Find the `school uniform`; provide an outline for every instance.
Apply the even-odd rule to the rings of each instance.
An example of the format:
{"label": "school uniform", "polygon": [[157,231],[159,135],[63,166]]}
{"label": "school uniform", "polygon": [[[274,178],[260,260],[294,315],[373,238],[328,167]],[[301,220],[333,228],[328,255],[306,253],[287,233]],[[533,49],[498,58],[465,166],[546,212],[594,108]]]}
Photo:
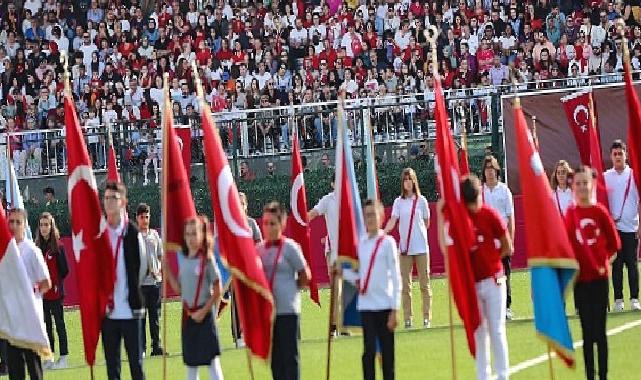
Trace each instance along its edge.
{"label": "school uniform", "polygon": [[284,238],[274,242],[264,242],[257,245],[258,254],[261,259],[264,271],[274,298],[276,313],[272,336],[272,350],[271,367],[273,378],[280,380],[298,380],[300,376],[298,342],[300,325],[301,299],[300,292],[297,282],[299,272],[305,269],[307,265],[300,247],[296,242],[288,238]]}
{"label": "school uniform", "polygon": [[107,231],[111,242],[112,254],[114,254],[116,278],[114,286],[114,292],[109,302],[106,316],[102,324],[102,342],[106,363],[108,380],[119,380],[121,376],[121,345],[123,340],[128,359],[130,372],[132,380],[145,380],[145,375],[143,371],[142,320],[145,315],[144,301],[141,290],[141,283],[147,273],[147,263],[146,246],[142,236],[134,224],[122,219],[117,227],[108,226]]}
{"label": "school uniform", "polygon": [[391,312],[399,310],[401,298],[401,276],[397,249],[395,240],[380,229],[375,237],[366,236],[358,244],[359,270],[359,281],[360,289],[357,307],[361,314],[363,328],[364,348],[362,359],[363,376],[365,380],[375,380],[375,361],[377,340],[380,344],[383,364],[383,378],[387,380],[394,379],[395,374],[394,333],[388,329],[387,324]]}
{"label": "school uniform", "polygon": [[[18,380],[26,378],[25,365],[31,380],[43,380],[43,375],[42,366],[40,358],[38,354],[31,350],[14,346],[7,341],[7,362],[9,378]],[[49,272],[41,251],[30,239],[25,239],[17,244],[21,261],[25,268],[28,277],[31,283],[35,286],[39,283],[50,278]],[[43,313],[42,298],[40,292],[36,291],[35,296],[38,306],[36,311],[41,321],[44,317]]]}
{"label": "school uniform", "polygon": [[49,272],[52,284],[51,289],[43,295],[43,301],[44,319],[52,353],[55,352],[55,340],[53,332],[53,323],[55,322],[56,331],[58,335],[60,356],[64,356],[68,355],[68,346],[67,333],[64,318],[63,302],[64,298],[64,280],[67,276],[69,272],[68,264],[66,258],[64,247],[60,245],[57,253],[46,250],[42,253]]}
{"label": "school uniform", "polygon": [[588,379],[595,379],[593,347],[595,343],[598,349],[599,379],[606,379],[608,366],[608,353],[606,331],[606,319],[608,304],[610,265],[610,260],[614,253],[621,248],[621,243],[613,221],[605,207],[599,204],[586,207],[572,206],[568,209],[565,219],[566,230],[579,265],[579,273],[575,288],[575,297],[581,323],[584,344],[583,351],[586,375]]}
{"label": "school uniform", "polygon": [[639,224],[639,195],[632,169],[626,165],[625,169],[620,173],[613,169],[608,170],[603,174],[608,192],[610,214],[614,220],[622,244],[616,258],[612,264],[612,278],[615,300],[623,300],[623,267],[626,267],[628,274],[628,282],[630,290],[630,299],[639,299],[639,279],[638,264]]}
{"label": "school uniform", "polygon": [[474,213],[469,213],[475,231],[476,241],[470,252],[475,284],[481,319],[481,324],[474,333],[476,345],[476,367],[477,379],[490,379],[492,372],[488,343],[492,347],[494,362],[494,370],[499,380],[508,379],[509,359],[505,324],[506,314],[505,304],[507,296],[505,276],[500,250],[496,241],[501,239],[507,232],[505,224],[497,212],[486,204]]}
{"label": "school uniform", "polygon": [[400,239],[399,245],[400,255],[400,267],[402,282],[402,300],[404,319],[407,323],[412,320],[412,269],[416,264],[418,274],[423,306],[423,319],[431,322],[431,309],[432,293],[430,285],[429,248],[427,230],[425,219],[430,219],[430,212],[427,200],[424,196],[414,196],[410,198],[399,197],[395,199],[392,209],[392,216],[397,218],[399,224],[398,228]]}
{"label": "school uniform", "polygon": [[[140,232],[145,243],[147,258],[148,271],[141,284],[141,289],[147,311],[149,322],[149,331],[151,339],[151,343],[152,355],[162,353],[160,334],[159,335],[160,327],[161,292],[162,277],[161,270],[161,262],[163,254],[163,245],[157,230],[149,229],[146,233]],[[146,324],[147,318],[142,318],[142,347],[144,353],[146,350]]]}
{"label": "school uniform", "polygon": [[201,322],[197,322],[189,317],[189,313],[194,312],[202,308],[212,295],[210,290],[215,282],[220,280],[220,274],[214,260],[209,259],[203,254],[193,257],[186,257],[180,252],[177,256],[179,270],[178,279],[181,289],[181,297],[183,304],[182,333],[182,345],[183,361],[186,366],[193,367],[211,365],[213,360],[221,353],[215,321],[215,309],[218,305],[214,305]]}
{"label": "school uniform", "polygon": [[[510,217],[514,218],[514,206],[512,193],[506,184],[502,182],[498,182],[494,188],[490,189],[490,187],[485,184],[483,186],[483,202],[495,210],[501,218],[506,226]],[[511,256],[506,256],[501,259],[503,265],[504,273],[506,277],[506,291],[507,295],[506,300],[506,308],[511,308],[512,301],[511,294]]]}

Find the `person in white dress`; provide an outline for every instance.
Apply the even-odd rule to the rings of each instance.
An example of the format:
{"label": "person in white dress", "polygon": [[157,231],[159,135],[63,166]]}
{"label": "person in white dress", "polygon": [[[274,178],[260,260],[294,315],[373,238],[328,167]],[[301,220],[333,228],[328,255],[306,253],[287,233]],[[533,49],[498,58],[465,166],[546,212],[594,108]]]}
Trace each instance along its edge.
{"label": "person in white dress", "polygon": [[550,181],[553,192],[554,199],[558,209],[562,216],[564,216],[568,208],[573,202],[573,195],[570,182],[573,174],[574,173],[567,161],[563,160],[559,160],[556,165]]}

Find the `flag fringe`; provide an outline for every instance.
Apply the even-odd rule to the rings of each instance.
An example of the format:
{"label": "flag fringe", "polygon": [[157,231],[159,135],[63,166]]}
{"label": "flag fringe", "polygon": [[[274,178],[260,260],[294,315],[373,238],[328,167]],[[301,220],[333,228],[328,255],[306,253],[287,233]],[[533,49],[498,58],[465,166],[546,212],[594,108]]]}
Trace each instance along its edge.
{"label": "flag fringe", "polygon": [[11,345],[22,348],[30,350],[36,352],[41,358],[46,360],[54,358],[54,355],[49,346],[14,338],[10,334],[0,331],[0,338],[8,341]]}
{"label": "flag fringe", "polygon": [[569,350],[561,345],[555,340],[550,337],[539,330],[537,330],[536,333],[537,337],[543,341],[551,347],[568,367],[574,369],[576,364],[575,359],[575,354],[573,350]]}

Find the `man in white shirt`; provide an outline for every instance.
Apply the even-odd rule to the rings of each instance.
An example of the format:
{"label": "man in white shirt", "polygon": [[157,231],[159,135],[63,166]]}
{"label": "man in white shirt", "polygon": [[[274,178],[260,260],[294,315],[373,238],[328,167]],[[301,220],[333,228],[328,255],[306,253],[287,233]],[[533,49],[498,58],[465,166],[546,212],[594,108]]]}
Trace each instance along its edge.
{"label": "man in white shirt", "polygon": [[303,27],[302,20],[298,19],[296,21],[296,27],[290,31],[289,42],[290,46],[294,46],[298,44],[301,45],[306,45],[308,38],[308,30]]}
{"label": "man in white shirt", "polygon": [[[40,307],[38,311],[40,319],[44,321],[44,313],[42,307],[42,295],[48,291],[51,287],[51,282],[48,269],[41,251],[32,240],[26,238],[25,234],[26,230],[26,212],[21,209],[13,209],[9,211],[8,220],[9,227],[17,244],[21,260],[26,270],[28,276],[34,287],[35,295]],[[23,348],[19,348],[7,343],[7,355],[8,373],[10,379],[25,379],[25,364],[31,380],[43,380],[43,375],[41,361],[39,355],[35,352],[31,350]]]}
{"label": "man in white shirt", "polygon": [[639,230],[639,215],[640,211],[639,194],[635,182],[634,171],[626,164],[627,154],[627,146],[622,140],[615,140],[610,149],[611,158],[613,167],[603,174],[608,192],[609,207],[622,243],[622,247],[612,264],[612,277],[614,292],[615,304],[614,311],[624,311],[623,286],[623,265],[627,267],[631,304],[631,310],[641,310],[638,298],[639,294],[639,276],[637,262]]}
{"label": "man in white shirt", "polygon": [[[501,217],[507,228],[511,242],[514,241],[515,224],[514,221],[514,206],[512,193],[505,183],[499,181],[499,178],[501,169],[496,158],[492,156],[488,156],[484,159],[482,181],[483,179],[483,200],[487,205],[496,210]],[[502,258],[506,281],[507,288],[506,319],[512,319],[513,315],[511,309],[511,284],[510,280],[511,276],[511,259],[509,255]]]}
{"label": "man in white shirt", "polygon": [[137,78],[134,77],[129,80],[129,89],[125,93],[125,101],[129,100],[134,106],[138,107],[142,104],[143,100],[144,93],[142,89],[138,85]]}
{"label": "man in white shirt", "polygon": [[98,51],[97,47],[91,40],[89,32],[84,32],[83,37],[83,44],[78,48],[83,54],[83,63],[87,68],[91,68],[92,57],[92,53]]}
{"label": "man in white shirt", "polygon": [[115,259],[116,275],[113,294],[107,308],[107,315],[102,324],[102,342],[107,370],[107,378],[112,379],[121,379],[121,361],[120,348],[123,340],[129,363],[130,373],[132,380],[144,380],[145,376],[143,370],[142,319],[145,315],[145,307],[141,290],[141,285],[148,272],[148,268],[145,242],[135,225],[128,220],[125,209],[127,202],[125,186],[121,183],[108,182],[104,191],[103,202],[107,219],[107,230],[111,244],[111,249]]}
{"label": "man in white shirt", "polygon": [[394,379],[394,332],[398,323],[398,312],[400,308],[401,294],[401,279],[397,248],[394,238],[385,234],[381,227],[384,211],[380,202],[375,200],[366,200],[363,211],[367,234],[359,243],[358,247],[359,267],[359,295],[357,307],[361,314],[365,349],[362,357],[363,375],[364,380],[375,380],[375,360],[377,349],[377,341],[381,348],[383,379]]}

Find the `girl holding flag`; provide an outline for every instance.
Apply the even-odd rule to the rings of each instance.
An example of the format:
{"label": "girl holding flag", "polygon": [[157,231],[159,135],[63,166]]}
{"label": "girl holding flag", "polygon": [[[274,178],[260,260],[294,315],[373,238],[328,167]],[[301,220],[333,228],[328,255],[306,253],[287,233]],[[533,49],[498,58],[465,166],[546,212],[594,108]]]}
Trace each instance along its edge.
{"label": "girl holding flag", "polygon": [[579,275],[575,287],[575,300],[580,318],[584,343],[583,352],[587,380],[595,379],[594,356],[594,343],[598,347],[598,371],[600,379],[607,379],[608,353],[606,330],[606,319],[608,302],[610,263],[621,246],[614,222],[607,209],[593,200],[593,190],[595,173],[589,166],[583,166],[576,170],[573,180],[574,196],[576,204],[569,207],[565,216],[565,223],[568,236],[571,243],[580,268]]}
{"label": "girl holding flag", "polygon": [[[220,280],[220,275],[213,254],[214,245],[208,219],[202,216],[186,220],[184,227],[184,234],[181,254],[178,254],[178,279],[170,270],[166,270],[165,276],[169,284],[176,292],[181,294],[183,305],[182,332],[182,344],[183,360],[187,368],[187,380],[198,380],[198,366],[209,366],[210,380],[223,380],[223,375],[219,357],[221,353],[214,316],[214,311],[220,299],[222,290]],[[165,261],[162,268],[170,268]]]}
{"label": "girl holding flag", "polygon": [[273,327],[271,368],[273,379],[280,380],[298,380],[300,376],[298,343],[301,305],[300,289],[308,285],[311,276],[310,270],[299,245],[292,240],[283,236],[286,219],[286,213],[282,205],[277,202],[271,202],[264,207],[262,220],[266,241],[261,243],[257,247],[258,254],[261,259],[264,271],[272,292],[276,309],[276,316]]}
{"label": "girl holding flag", "polygon": [[562,216],[564,216],[568,208],[573,202],[573,196],[572,189],[570,188],[573,171],[568,162],[564,160],[559,160],[556,165],[554,172],[551,177],[551,186],[554,192],[554,198],[558,209]]}

